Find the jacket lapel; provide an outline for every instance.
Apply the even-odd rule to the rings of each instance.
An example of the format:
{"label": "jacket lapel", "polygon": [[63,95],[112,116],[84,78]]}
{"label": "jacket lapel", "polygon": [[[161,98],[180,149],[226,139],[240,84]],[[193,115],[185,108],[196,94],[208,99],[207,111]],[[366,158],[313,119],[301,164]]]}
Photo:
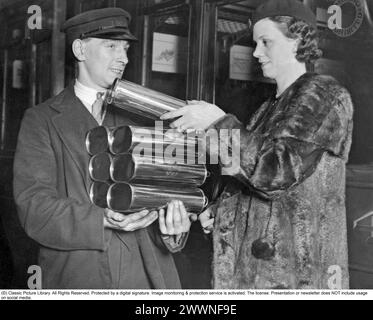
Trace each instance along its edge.
{"label": "jacket lapel", "polygon": [[166,289],[166,283],[159,264],[155,253],[153,244],[146,229],[141,229],[135,233],[139,246],[142,257],[144,261],[144,265],[146,269],[148,275],[152,284],[155,289]]}
{"label": "jacket lapel", "polygon": [[52,121],[58,134],[79,170],[87,187],[88,187],[89,183],[88,163],[90,158],[85,146],[85,138],[88,131],[98,125],[97,123],[86,108],[75,95],[72,83],[49,106],[58,112],[52,119]]}

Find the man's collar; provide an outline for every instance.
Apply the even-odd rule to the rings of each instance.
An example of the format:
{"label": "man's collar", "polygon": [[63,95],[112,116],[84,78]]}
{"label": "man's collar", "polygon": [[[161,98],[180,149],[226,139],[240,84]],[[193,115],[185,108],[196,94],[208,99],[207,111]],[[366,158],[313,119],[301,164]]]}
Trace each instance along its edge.
{"label": "man's collar", "polygon": [[[91,105],[96,101],[98,92],[103,92],[103,91],[99,91],[82,84],[82,83],[77,80],[79,79],[75,79],[74,90],[77,97],[82,101],[88,104],[89,105]],[[106,95],[106,91],[105,90],[103,98],[104,100]]]}

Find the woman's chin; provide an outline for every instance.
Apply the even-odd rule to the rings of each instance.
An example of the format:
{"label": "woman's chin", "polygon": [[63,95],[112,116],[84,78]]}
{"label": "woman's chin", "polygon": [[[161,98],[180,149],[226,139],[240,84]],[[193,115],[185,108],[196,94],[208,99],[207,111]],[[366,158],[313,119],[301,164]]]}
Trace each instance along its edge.
{"label": "woman's chin", "polygon": [[265,66],[263,67],[262,68],[263,75],[265,78],[274,79],[273,71],[272,73],[271,70],[270,70]]}
{"label": "woman's chin", "polygon": [[272,79],[274,79],[274,75],[268,72],[263,71],[263,76],[266,78],[274,80]]}

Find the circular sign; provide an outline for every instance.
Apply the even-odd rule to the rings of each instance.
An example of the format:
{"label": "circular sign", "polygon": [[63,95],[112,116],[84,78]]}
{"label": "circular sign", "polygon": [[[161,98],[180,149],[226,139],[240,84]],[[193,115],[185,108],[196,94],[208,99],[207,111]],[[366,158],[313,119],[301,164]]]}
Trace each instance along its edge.
{"label": "circular sign", "polygon": [[350,26],[338,29],[338,28],[333,30],[334,33],[341,37],[347,37],[352,35],[359,29],[362,24],[364,16],[364,9],[361,0],[337,0],[334,4],[340,7],[344,6],[343,5],[348,3],[353,5],[355,8],[355,17],[353,22]]}

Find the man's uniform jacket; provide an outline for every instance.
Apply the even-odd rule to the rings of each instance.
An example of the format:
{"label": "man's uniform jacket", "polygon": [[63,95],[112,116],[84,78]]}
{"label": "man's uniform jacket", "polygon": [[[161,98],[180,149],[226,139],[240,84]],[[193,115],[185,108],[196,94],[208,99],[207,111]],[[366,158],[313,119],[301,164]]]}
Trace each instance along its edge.
{"label": "man's uniform jacket", "polygon": [[[98,125],[96,121],[74,93],[73,85],[69,85],[62,93],[39,105],[26,111],[19,134],[14,166],[14,195],[21,223],[29,236],[40,244],[39,263],[42,270],[42,288],[112,288],[179,288],[180,284],[177,272],[170,250],[175,251],[181,249],[181,245],[174,243],[166,247],[158,233],[158,221],[154,222],[150,227],[132,232],[115,231],[103,227],[104,210],[92,204],[89,198],[89,189],[91,182],[88,170],[89,156],[85,147],[85,138],[88,131]],[[132,115],[109,105],[103,125],[111,126],[134,124]]]}

